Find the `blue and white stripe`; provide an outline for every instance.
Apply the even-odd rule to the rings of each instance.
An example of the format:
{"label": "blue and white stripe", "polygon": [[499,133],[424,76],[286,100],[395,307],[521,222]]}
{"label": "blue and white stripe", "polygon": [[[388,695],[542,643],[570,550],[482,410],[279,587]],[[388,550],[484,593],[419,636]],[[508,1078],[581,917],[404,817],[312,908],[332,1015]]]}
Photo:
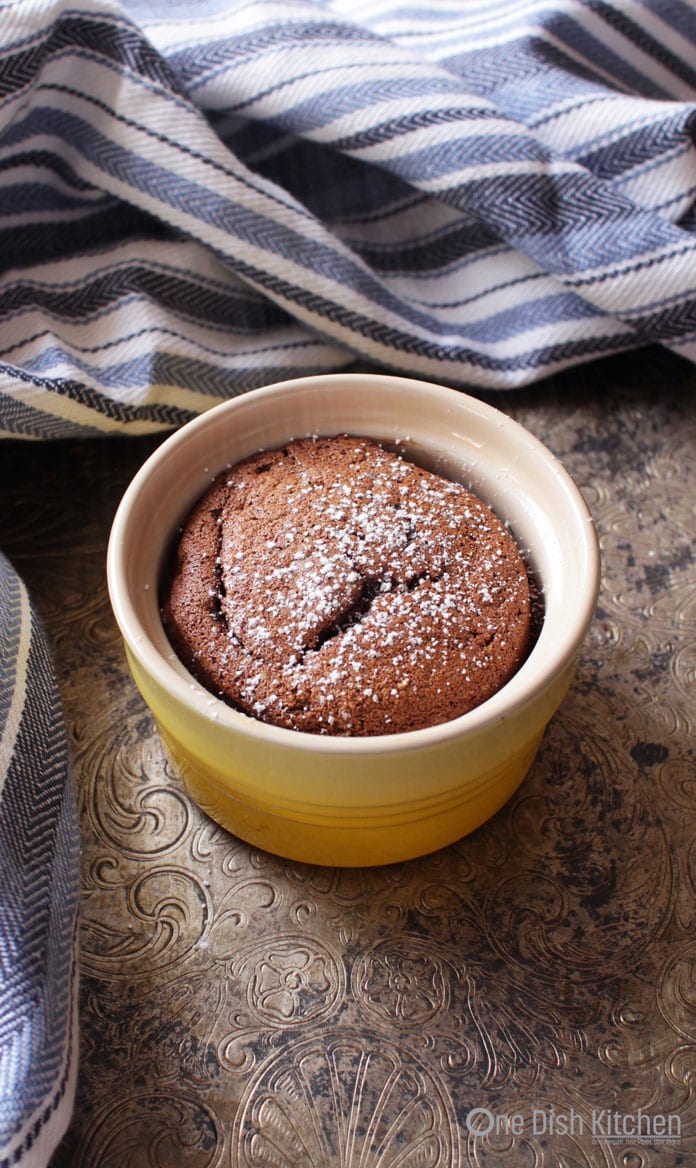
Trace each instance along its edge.
{"label": "blue and white stripe", "polygon": [[18,1165],[33,1168],[45,1165],[69,1122],[75,1089],[76,1059],[76,928],[78,885],[78,831],[65,732],[48,645],[25,588],[6,559],[0,555],[0,1168]]}
{"label": "blue and white stripe", "polygon": [[356,359],[474,389],[516,387],[592,357],[657,342],[696,360],[696,239],[692,230],[696,175],[696,11],[691,3],[515,0],[446,0],[414,10],[380,0],[212,0],[173,7],[162,0],[131,0],[123,7],[97,0],[18,0],[3,7],[0,34],[0,416],[5,432],[28,437],[115,430],[141,431],[173,427],[217,400],[269,380],[348,365]]}

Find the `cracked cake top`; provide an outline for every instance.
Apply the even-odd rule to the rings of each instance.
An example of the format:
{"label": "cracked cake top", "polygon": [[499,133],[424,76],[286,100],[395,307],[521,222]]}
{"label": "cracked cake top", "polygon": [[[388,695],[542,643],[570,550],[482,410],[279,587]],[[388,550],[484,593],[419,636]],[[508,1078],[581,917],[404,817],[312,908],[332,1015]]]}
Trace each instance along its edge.
{"label": "cracked cake top", "polygon": [[417,729],[455,718],[485,701],[505,683],[525,657],[530,635],[530,589],[525,565],[516,544],[499,519],[464,486],[441,477],[364,437],[338,436],[296,439],[281,449],[261,452],[219,474],[182,526],[162,615],[169,639],[183,662],[207,688],[236,708],[263,721],[296,730],[339,735],[371,735]]}

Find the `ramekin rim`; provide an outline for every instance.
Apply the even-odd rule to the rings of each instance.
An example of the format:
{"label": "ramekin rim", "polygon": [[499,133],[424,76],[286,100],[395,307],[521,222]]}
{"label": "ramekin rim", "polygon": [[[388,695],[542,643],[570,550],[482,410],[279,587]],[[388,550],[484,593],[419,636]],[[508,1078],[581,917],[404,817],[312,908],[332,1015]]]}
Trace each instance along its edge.
{"label": "ramekin rim", "polygon": [[[577,484],[555,454],[530,431],[502,411],[472,395],[420,378],[405,378],[396,374],[347,373],[317,374],[270,383],[215,404],[166,437],[147,458],[129,482],[114,515],[107,547],[107,584],[111,606],[123,641],[141,666],[168,695],[218,728],[223,727],[285,748],[331,754],[398,753],[431,747],[467,733],[481,732],[514,716],[555,680],[575,660],[596,609],[600,584],[600,555],[593,518]],[[210,425],[214,415],[271,394],[292,391],[328,380],[335,385],[371,381],[408,383],[465,399],[468,407],[503,420],[524,443],[536,450],[561,480],[588,537],[583,544],[588,583],[581,603],[566,626],[562,653],[556,646],[541,669],[538,665],[539,648],[544,649],[543,632],[522,665],[503,687],[481,704],[459,717],[415,730],[364,736],[325,735],[276,726],[239,711],[200,686],[189,673],[195,687],[163,656],[138,617],[123,580],[124,568],[121,552],[132,502],[159,462],[167,458],[196,431]],[[526,680],[535,665],[538,669],[533,683]]]}

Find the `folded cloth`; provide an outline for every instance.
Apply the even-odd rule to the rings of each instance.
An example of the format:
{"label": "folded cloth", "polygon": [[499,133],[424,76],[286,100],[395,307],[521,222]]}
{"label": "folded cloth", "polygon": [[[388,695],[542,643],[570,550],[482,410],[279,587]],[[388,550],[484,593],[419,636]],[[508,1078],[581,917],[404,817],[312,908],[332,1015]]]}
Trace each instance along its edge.
{"label": "folded cloth", "polygon": [[517,386],[592,357],[656,342],[696,359],[695,117],[696,13],[692,2],[579,0],[485,0],[405,8],[376,0],[130,0],[122,7],[100,0],[18,0],[0,5],[0,431],[32,437],[173,427],[213,403],[266,381],[364,362],[479,390]]}
{"label": "folded cloth", "polygon": [[51,660],[45,636],[25,588],[6,559],[0,555],[0,1167],[39,1168],[47,1163],[70,1118],[74,1094],[76,1058],[75,1041],[76,942],[75,937],[78,890],[78,830],[65,733]]}

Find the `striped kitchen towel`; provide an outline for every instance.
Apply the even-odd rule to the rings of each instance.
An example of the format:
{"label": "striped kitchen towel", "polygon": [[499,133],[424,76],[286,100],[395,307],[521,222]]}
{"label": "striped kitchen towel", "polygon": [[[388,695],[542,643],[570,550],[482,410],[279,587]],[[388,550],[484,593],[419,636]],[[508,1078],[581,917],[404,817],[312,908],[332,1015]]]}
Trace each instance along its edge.
{"label": "striped kitchen towel", "polygon": [[70,1118],[75,1086],[76,1052],[76,925],[78,886],[78,830],[63,721],[46,637],[24,586],[7,560],[0,554],[0,1167],[40,1168],[47,1163]]}
{"label": "striped kitchen towel", "polygon": [[167,429],[222,399],[269,380],[346,366],[358,359],[384,368],[480,390],[518,386],[596,356],[656,342],[696,359],[696,149],[696,9],[690,0],[447,0],[406,7],[381,0],[89,0],[0,0],[0,432],[27,437]]}

